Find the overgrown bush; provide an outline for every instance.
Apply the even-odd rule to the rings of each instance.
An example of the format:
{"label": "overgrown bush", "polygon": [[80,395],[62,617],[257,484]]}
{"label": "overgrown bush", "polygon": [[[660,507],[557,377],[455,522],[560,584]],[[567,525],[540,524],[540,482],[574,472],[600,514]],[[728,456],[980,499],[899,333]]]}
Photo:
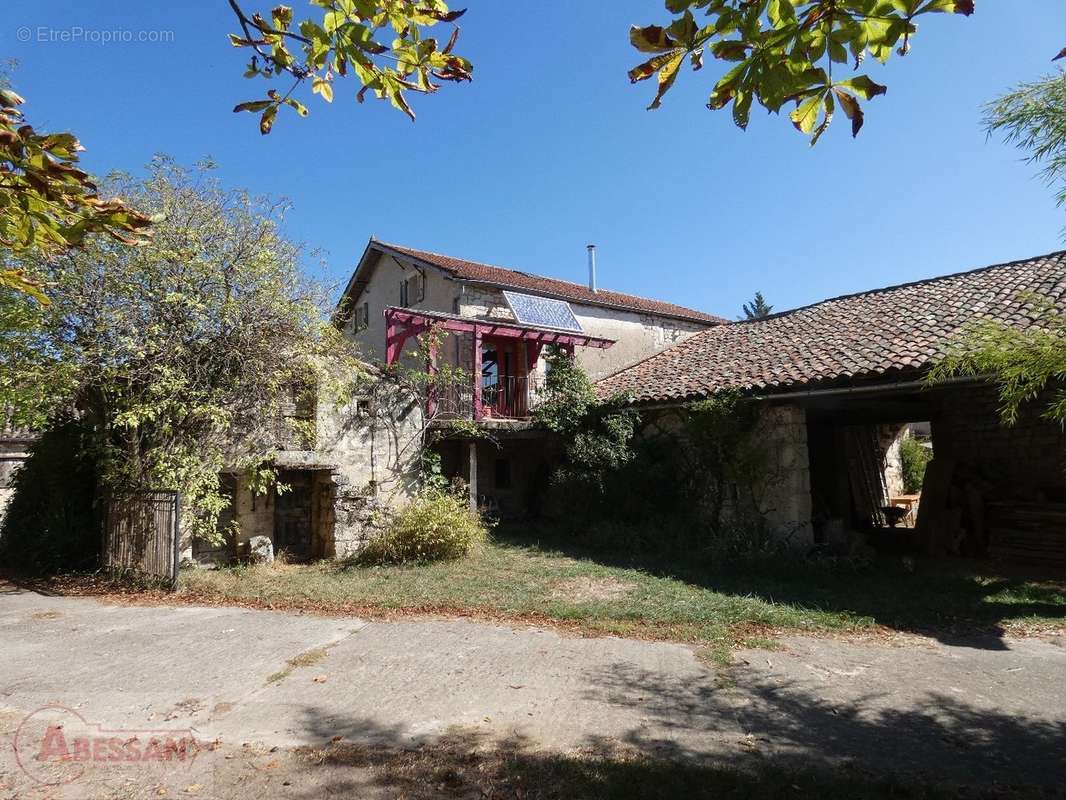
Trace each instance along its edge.
{"label": "overgrown bush", "polygon": [[563,463],[552,477],[552,482],[587,511],[592,512],[615,474],[634,457],[632,443],[639,421],[638,412],[629,406],[626,397],[619,396],[603,401],[598,399],[588,374],[567,354],[556,347],[550,347],[545,356],[548,368],[544,399],[534,413],[537,423],[558,435],[564,441],[565,455]]}
{"label": "overgrown bush", "polygon": [[470,510],[467,498],[456,493],[429,487],[395,515],[383,532],[372,539],[356,556],[355,563],[362,565],[371,565],[454,560],[467,555],[471,550],[487,541],[488,530],[480,513]]}
{"label": "overgrown bush", "polygon": [[907,437],[900,443],[901,474],[905,493],[912,494],[920,492],[923,484],[925,471],[928,463],[932,460],[933,454],[931,450],[923,445],[922,441],[912,437]]}
{"label": "overgrown bush", "polygon": [[14,494],[0,527],[0,565],[27,573],[42,574],[90,569],[97,567],[101,540],[100,521],[95,503],[96,495],[95,464],[83,451],[82,440],[86,434],[79,422],[64,422],[51,427],[31,448],[29,457],[14,475]]}
{"label": "overgrown bush", "polygon": [[566,458],[552,477],[552,488],[561,527],[582,545],[596,549],[703,557],[714,562],[770,554],[780,548],[758,513],[755,491],[766,471],[765,452],[753,436],[756,417],[753,407],[737,392],[722,392],[712,398],[681,407],[664,426],[631,407],[624,397],[599,400],[585,372],[562,352],[549,351],[547,397],[536,413],[537,422],[563,438]]}

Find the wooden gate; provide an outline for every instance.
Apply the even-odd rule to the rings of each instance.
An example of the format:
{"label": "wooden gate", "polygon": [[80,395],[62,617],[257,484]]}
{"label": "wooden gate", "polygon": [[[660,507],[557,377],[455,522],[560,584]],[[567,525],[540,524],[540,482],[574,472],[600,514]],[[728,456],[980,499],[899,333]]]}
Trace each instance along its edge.
{"label": "wooden gate", "polygon": [[112,572],[133,573],[164,581],[173,589],[177,584],[180,543],[180,494],[173,491],[143,491],[112,497],[107,503],[102,554],[103,566]]}

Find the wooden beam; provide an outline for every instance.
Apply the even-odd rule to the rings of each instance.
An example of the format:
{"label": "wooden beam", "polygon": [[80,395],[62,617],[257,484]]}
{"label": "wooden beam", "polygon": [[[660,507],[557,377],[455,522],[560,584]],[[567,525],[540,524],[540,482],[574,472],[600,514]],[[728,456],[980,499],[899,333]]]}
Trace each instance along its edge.
{"label": "wooden beam", "polygon": [[481,333],[475,330],[471,336],[472,344],[472,377],[473,383],[472,392],[473,416],[474,420],[479,420],[483,417],[482,398],[482,338]]}
{"label": "wooden beam", "polygon": [[390,307],[385,310],[386,319],[413,327],[418,326],[423,330],[433,324],[444,330],[461,333],[469,333],[480,332],[483,337],[509,338],[551,344],[591,347],[604,349],[613,346],[616,341],[574,332],[553,331],[522,327],[511,324],[472,319],[458,319],[441,315],[414,312],[404,309]]}
{"label": "wooden beam", "polygon": [[477,444],[476,440],[471,440],[468,445],[469,473],[468,489],[469,491],[469,506],[471,511],[476,512],[478,507],[477,496]]}
{"label": "wooden beam", "polygon": [[430,346],[426,365],[427,373],[431,379],[427,393],[427,404],[426,413],[428,418],[432,419],[436,413],[438,402],[438,388],[434,378],[437,372],[437,363],[438,349],[435,339]]}

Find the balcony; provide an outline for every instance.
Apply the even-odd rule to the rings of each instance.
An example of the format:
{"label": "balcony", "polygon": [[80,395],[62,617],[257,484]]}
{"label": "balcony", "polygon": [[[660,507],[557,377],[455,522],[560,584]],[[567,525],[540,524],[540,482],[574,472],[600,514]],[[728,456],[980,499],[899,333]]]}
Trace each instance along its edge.
{"label": "balcony", "polygon": [[[530,417],[542,393],[535,369],[544,345],[554,345],[572,355],[576,346],[602,348],[611,347],[615,341],[578,332],[518,323],[509,320],[471,318],[453,314],[390,307],[385,309],[386,327],[386,359],[389,366],[397,363],[407,340],[434,328],[455,336],[468,347],[468,363],[474,379],[468,387],[451,387],[439,390],[431,399],[427,411],[437,418],[493,419],[523,420]],[[432,353],[425,367],[432,375],[437,369],[436,353]]]}
{"label": "balcony", "polygon": [[[521,376],[507,376],[491,379],[483,375],[481,393],[481,419],[521,420],[530,419],[543,396],[543,380],[537,373]],[[473,386],[452,387],[439,393],[436,400],[436,413],[440,419],[474,419],[474,397]]]}

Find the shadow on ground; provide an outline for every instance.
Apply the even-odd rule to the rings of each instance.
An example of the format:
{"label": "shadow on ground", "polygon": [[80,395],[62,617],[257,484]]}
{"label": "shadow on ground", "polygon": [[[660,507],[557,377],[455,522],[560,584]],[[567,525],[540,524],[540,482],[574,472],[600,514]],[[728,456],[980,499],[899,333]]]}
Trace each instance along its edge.
{"label": "shadow on ground", "polygon": [[[296,749],[283,769],[253,773],[260,783],[276,782],[285,797],[522,798],[526,800],[576,798],[895,798],[1061,797],[1055,784],[1062,778],[1063,728],[990,716],[938,698],[928,714],[888,715],[865,720],[827,708],[813,697],[765,698],[770,707],[744,711],[741,722],[761,732],[723,752],[709,755],[675,741],[650,739],[637,729],[621,741],[609,741],[590,734],[587,747],[566,754],[541,750],[518,732],[498,739],[483,731],[460,728],[432,741],[413,742],[409,734],[362,719],[339,718],[322,708],[307,708],[307,723],[323,745]],[[680,733],[704,733],[723,722],[718,715],[733,712],[717,706],[708,687],[677,686],[617,664],[618,668],[588,677],[590,690],[619,703],[639,702],[650,717]],[[269,789],[237,780],[246,791]]]}
{"label": "shadow on ground", "polygon": [[614,550],[592,549],[548,529],[507,526],[497,537],[500,544],[542,548],[607,566],[640,570],[662,577],[671,578],[727,595],[758,598],[767,602],[869,618],[888,628],[930,636],[945,644],[983,649],[1006,650],[1004,621],[1032,619],[1066,624],[1066,574],[1014,567],[1005,569],[987,562],[957,559],[920,559],[909,561],[882,555],[864,567],[809,561],[797,556],[715,568],[692,558],[673,558],[621,548]]}
{"label": "shadow on ground", "polygon": [[879,774],[900,774],[981,787],[1004,785],[1041,785],[1058,789],[1066,782],[1066,726],[1063,709],[1048,709],[1052,717],[1039,719],[978,708],[947,694],[947,689],[927,692],[917,704],[911,699],[870,695],[845,701],[834,700],[828,690],[816,694],[791,682],[771,681],[750,670],[734,668],[735,689],[721,689],[711,678],[695,683],[619,663],[586,676],[588,697],[613,705],[639,709],[647,721],[647,728],[630,732],[622,741],[628,746],[675,760],[698,758],[704,755],[703,743],[730,726],[739,733],[742,747],[787,768],[860,766]]}

